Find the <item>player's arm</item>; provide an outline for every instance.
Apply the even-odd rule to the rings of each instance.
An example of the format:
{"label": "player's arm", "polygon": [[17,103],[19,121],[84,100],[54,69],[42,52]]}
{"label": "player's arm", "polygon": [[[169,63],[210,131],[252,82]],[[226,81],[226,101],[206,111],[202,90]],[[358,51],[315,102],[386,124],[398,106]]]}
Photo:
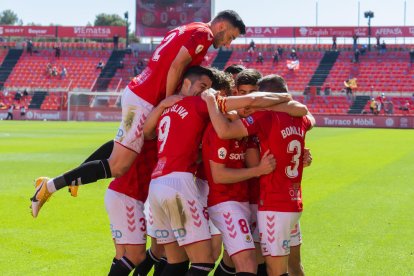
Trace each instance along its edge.
{"label": "player's arm", "polygon": [[225,184],[229,184],[238,182],[246,180],[254,177],[258,177],[262,175],[268,174],[274,170],[276,165],[275,161],[274,156],[267,151],[264,155],[260,161],[256,166],[249,168],[235,169],[226,167],[225,164],[217,163],[209,159],[212,176],[215,183]]}
{"label": "player's arm", "polygon": [[144,138],[148,140],[155,138],[156,134],[156,127],[160,117],[162,114],[165,108],[169,107],[173,105],[178,101],[182,99],[183,97],[179,95],[173,95],[168,97],[163,100],[151,111],[146,119],[145,123],[143,128]]}
{"label": "player's arm", "polygon": [[292,100],[292,96],[287,93],[280,93],[258,92],[254,92],[247,95],[239,96],[235,96],[227,97],[225,101],[225,109],[228,111],[246,107],[253,108],[264,108],[280,104]]}
{"label": "player's arm", "polygon": [[228,121],[219,110],[218,107],[215,96],[211,91],[207,90],[202,93],[202,99],[206,102],[211,122],[219,138],[222,139],[240,138],[248,135],[248,132],[246,128],[243,124],[240,119],[238,119],[232,122]]}
{"label": "player's arm", "polygon": [[246,150],[245,159],[245,163],[248,168],[256,166],[260,163],[260,152],[258,148],[249,148]]}
{"label": "player's arm", "polygon": [[187,49],[183,46],[182,46],[177,55],[171,64],[169,70],[167,74],[166,91],[166,95],[167,97],[174,94],[179,83],[183,75],[184,71],[186,67],[192,60],[192,58]]}
{"label": "player's arm", "polygon": [[293,101],[286,102],[268,107],[265,108],[265,110],[269,110],[274,111],[283,112],[287,113],[292,116],[296,117],[300,117],[304,116],[308,114],[308,108],[303,104],[299,102],[292,100]]}

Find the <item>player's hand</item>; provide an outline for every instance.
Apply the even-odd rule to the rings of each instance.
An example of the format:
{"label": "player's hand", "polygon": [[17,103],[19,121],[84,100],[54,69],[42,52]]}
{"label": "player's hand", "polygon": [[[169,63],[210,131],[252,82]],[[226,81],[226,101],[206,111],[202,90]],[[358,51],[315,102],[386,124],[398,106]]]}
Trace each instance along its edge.
{"label": "player's hand", "polygon": [[217,91],[211,88],[206,90],[201,93],[201,98],[205,101],[207,102],[209,100],[215,100],[217,92]]}
{"label": "player's hand", "polygon": [[258,166],[260,174],[261,175],[269,174],[270,173],[275,169],[276,165],[276,161],[273,155],[274,154],[270,154],[270,150],[267,150],[264,154]]}
{"label": "player's hand", "polygon": [[310,166],[312,162],[312,156],[309,148],[304,148],[303,162],[303,166],[306,167]]}
{"label": "player's hand", "polygon": [[165,108],[171,107],[173,105],[177,102],[183,99],[185,97],[181,95],[172,95],[170,96],[169,96],[163,100],[161,102],[162,107]]}

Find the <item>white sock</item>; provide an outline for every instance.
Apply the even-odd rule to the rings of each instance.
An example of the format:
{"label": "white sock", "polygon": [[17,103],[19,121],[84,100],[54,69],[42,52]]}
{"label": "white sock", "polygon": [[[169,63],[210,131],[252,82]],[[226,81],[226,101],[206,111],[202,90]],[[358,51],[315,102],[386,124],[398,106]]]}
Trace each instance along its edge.
{"label": "white sock", "polygon": [[56,190],[56,188],[54,184],[53,179],[50,179],[47,183],[47,189],[50,193],[54,193]]}

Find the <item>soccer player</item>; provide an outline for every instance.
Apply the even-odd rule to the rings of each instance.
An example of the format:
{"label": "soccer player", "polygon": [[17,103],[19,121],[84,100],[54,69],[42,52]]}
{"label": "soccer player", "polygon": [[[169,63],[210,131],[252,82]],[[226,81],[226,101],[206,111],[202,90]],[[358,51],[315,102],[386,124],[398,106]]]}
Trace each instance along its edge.
{"label": "soccer player", "polygon": [[[154,219],[154,226],[158,232],[157,241],[164,246],[168,261],[165,271],[166,275],[184,275],[188,268],[188,258],[192,264],[189,272],[195,275],[206,275],[214,268],[214,262],[211,252],[210,235],[207,218],[203,212],[202,196],[194,182],[194,173],[197,167],[196,162],[202,133],[209,120],[209,116],[206,105],[198,95],[212,84],[211,70],[200,67],[195,67],[188,70],[182,85],[181,94],[187,97],[166,110],[157,107],[151,113],[144,126],[144,135],[150,137],[154,135],[155,127],[158,123],[158,162],[152,176],[148,199]],[[222,108],[234,109],[246,106],[266,107],[291,100],[290,96],[267,93],[257,93],[241,97],[229,97],[226,102],[221,102]]]}
{"label": "soccer player", "polygon": [[245,26],[239,15],[231,10],[225,10],[216,15],[211,22],[207,23],[196,22],[176,28],[167,33],[161,43],[154,52],[146,68],[128,84],[124,91],[122,99],[122,121],[117,133],[113,150],[110,158],[88,162],[62,175],[52,179],[40,178],[35,182],[36,190],[34,195],[31,199],[32,217],[37,217],[39,210],[50,196],[56,191],[70,185],[75,186],[95,182],[100,179],[122,176],[127,171],[141,150],[143,142],[142,128],[146,118],[155,105],[167,96],[174,94],[186,68],[201,64],[208,49],[212,44],[215,48],[223,46],[229,46],[231,42],[241,34],[245,34]]}
{"label": "soccer player", "polygon": [[[206,91],[201,95],[207,103],[212,124],[221,138],[227,139],[255,135],[259,138],[262,156],[268,149],[274,155],[277,161],[277,168],[269,175],[265,175],[260,178],[260,196],[258,218],[258,222],[261,239],[262,252],[265,257],[268,275],[288,275],[288,267],[289,245],[292,231],[299,220],[302,210],[301,180],[302,176],[304,143],[306,132],[311,129],[315,122],[314,118],[309,114],[300,118],[296,118],[282,112],[268,111],[256,112],[246,118],[230,122],[222,115],[217,106],[214,94],[210,91]],[[271,84],[281,78],[276,75],[271,75],[262,79],[261,83]]]}

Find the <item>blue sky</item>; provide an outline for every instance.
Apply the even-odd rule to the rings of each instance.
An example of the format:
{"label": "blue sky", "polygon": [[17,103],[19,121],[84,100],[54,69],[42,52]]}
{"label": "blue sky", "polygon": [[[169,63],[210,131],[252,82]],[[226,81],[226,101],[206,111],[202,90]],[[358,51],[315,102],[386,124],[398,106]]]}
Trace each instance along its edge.
{"label": "blue sky", "polygon": [[[316,1],[318,5],[318,26],[357,26],[359,21],[360,26],[367,26],[367,21],[363,15],[364,11],[371,10],[376,14],[372,21],[372,26],[381,26],[404,25],[404,2],[406,2],[406,26],[414,26],[414,0],[318,0],[255,0],[251,1],[243,0],[215,0],[215,12],[225,9],[234,9],[240,14],[248,26],[316,26]],[[68,1],[50,0],[1,0],[0,11],[11,9],[26,23],[39,23],[44,26],[52,23],[62,25],[85,25],[89,22],[93,23],[96,15],[100,13],[116,13],[123,17],[124,11],[129,11],[131,21],[135,19],[135,0],[72,0]],[[358,3],[360,3],[360,16],[358,16]]]}

